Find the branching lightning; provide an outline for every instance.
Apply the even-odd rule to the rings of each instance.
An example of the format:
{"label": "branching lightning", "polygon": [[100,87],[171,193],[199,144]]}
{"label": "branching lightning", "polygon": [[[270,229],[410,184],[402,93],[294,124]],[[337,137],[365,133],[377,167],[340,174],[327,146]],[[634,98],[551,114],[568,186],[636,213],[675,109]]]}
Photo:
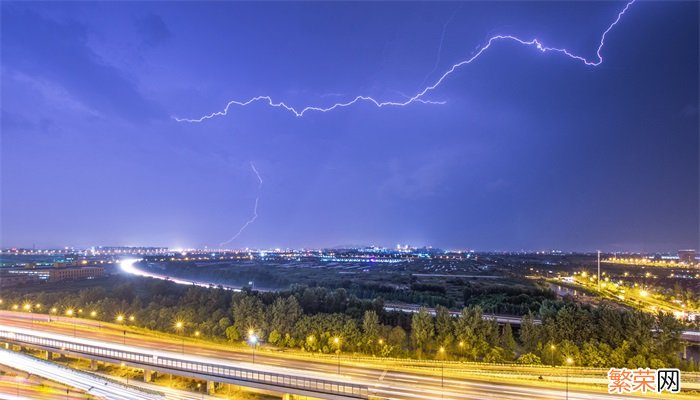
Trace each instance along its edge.
{"label": "branching lightning", "polygon": [[459,10],[463,6],[460,4],[452,13],[450,17],[443,26],[440,39],[438,48],[435,62],[431,70],[425,77],[419,86],[423,86],[426,82],[438,68],[441,59],[442,49],[447,29]]}
{"label": "branching lightning", "polygon": [[537,39],[526,40],[510,35],[497,35],[492,37],[469,58],[452,65],[436,82],[404,101],[379,101],[369,96],[358,96],[347,102],[334,104],[328,107],[308,106],[301,109],[297,109],[282,102],[276,102],[269,96],[257,96],[245,101],[230,100],[224,109],[195,119],[172,117],[178,122],[188,122],[192,123],[199,122],[219,116],[226,116],[231,106],[246,106],[256,102],[266,102],[269,106],[284,109],[299,117],[310,111],[327,112],[337,109],[350,106],[361,101],[371,103],[380,108],[387,106],[397,106],[402,107],[413,103],[436,104],[445,104],[445,101],[438,101],[424,100],[423,96],[439,87],[448,77],[461,67],[470,64],[476,60],[496,42],[505,41],[512,41],[525,46],[531,46],[543,53],[551,52],[561,54],[592,67],[599,66],[603,61],[602,51],[607,34],[618,24],[622,17],[636,0],[630,0],[618,14],[615,19],[602,34],[596,53],[597,59],[590,60],[584,57],[573,53],[565,48],[549,47],[544,45]]}
{"label": "branching lightning", "polygon": [[252,161],[251,160],[250,166],[259,181],[256,198],[254,204],[253,211],[253,215],[248,221],[243,224],[235,235],[226,241],[220,243],[221,248],[239,237],[249,225],[251,225],[258,217],[258,205],[260,197],[263,181],[260,175]]}

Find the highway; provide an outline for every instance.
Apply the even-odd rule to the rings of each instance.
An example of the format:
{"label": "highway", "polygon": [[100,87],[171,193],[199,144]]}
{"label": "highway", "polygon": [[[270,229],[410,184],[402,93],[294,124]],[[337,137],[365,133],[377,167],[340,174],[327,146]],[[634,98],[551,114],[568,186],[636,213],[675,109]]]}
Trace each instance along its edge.
{"label": "highway", "polygon": [[0,349],[0,364],[6,365],[41,377],[63,383],[69,386],[80,389],[99,398],[119,400],[158,400],[163,398],[163,396],[158,396],[123,386],[123,385],[86,373],[67,368],[51,362],[41,360],[12,351],[8,350]]}
{"label": "highway", "polygon": [[[73,340],[91,340],[106,348],[124,348],[124,344],[130,349],[160,354],[185,360],[195,360],[273,372],[278,372],[368,385],[371,396],[386,399],[502,399],[506,400],[523,399],[563,399],[566,395],[563,385],[563,377],[557,377],[557,384],[551,376],[541,383],[547,387],[530,386],[526,384],[491,382],[460,377],[460,371],[451,367],[449,363],[444,369],[444,379],[440,376],[441,365],[437,362],[432,371],[399,369],[393,367],[383,368],[377,363],[366,363],[343,360],[339,376],[335,363],[296,359],[280,354],[258,352],[253,365],[250,353],[218,345],[205,345],[186,343],[185,354],[181,353],[182,345],[179,341],[168,338],[159,338],[129,333],[125,339],[119,330],[106,328],[89,330],[81,328],[78,332],[79,338],[73,338],[73,329],[70,325],[35,322],[33,331]],[[0,314],[0,327],[18,327],[31,328],[32,324],[27,314],[5,312]],[[568,399],[611,399],[616,397],[601,393],[582,392],[571,386]],[[77,320],[81,322],[96,323],[92,321]]]}

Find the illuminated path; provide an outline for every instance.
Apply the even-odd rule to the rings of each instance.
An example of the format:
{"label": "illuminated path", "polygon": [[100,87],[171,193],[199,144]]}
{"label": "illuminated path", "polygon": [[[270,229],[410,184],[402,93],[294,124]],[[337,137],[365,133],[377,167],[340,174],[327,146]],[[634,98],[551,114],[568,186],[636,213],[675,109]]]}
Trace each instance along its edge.
{"label": "illuminated path", "polygon": [[152,273],[137,268],[133,265],[142,260],[134,259],[125,259],[120,261],[120,267],[123,272],[134,275],[169,281],[178,284],[203,287],[208,288],[220,286],[227,290],[236,291],[240,291],[242,287],[234,286],[226,286],[200,281],[193,281],[171,277],[165,275]]}
{"label": "illuminated path", "polygon": [[379,108],[390,106],[404,107],[413,103],[436,104],[445,104],[445,101],[432,101],[422,99],[426,94],[436,89],[452,74],[458,69],[475,61],[495,43],[500,42],[514,42],[521,45],[534,48],[542,53],[552,53],[562,55],[591,67],[595,67],[603,63],[603,57],[601,53],[604,46],[607,34],[616,26],[635,0],[631,0],[626,4],[613,21],[601,35],[596,52],[596,57],[590,60],[583,56],[573,53],[565,48],[559,48],[546,46],[537,39],[524,39],[510,35],[497,35],[492,37],[469,58],[452,65],[434,84],[426,87],[421,91],[403,102],[389,101],[381,101],[369,96],[357,96],[352,100],[342,103],[336,103],[328,107],[308,106],[301,109],[297,109],[283,102],[277,102],[267,95],[258,96],[242,101],[233,100],[227,103],[224,109],[198,118],[184,118],[172,117],[178,122],[198,123],[219,116],[225,116],[232,106],[244,107],[257,102],[262,102],[271,107],[284,109],[299,117],[310,111],[323,112],[329,112],[339,108],[347,107],[359,102],[367,102]]}
{"label": "illuminated path", "polygon": [[[130,332],[123,346],[121,330],[96,329],[80,330],[80,338],[72,338],[72,327],[41,323],[39,329],[35,322],[33,333],[52,338],[59,338],[68,342],[97,344],[106,350],[132,351],[152,356],[165,357],[171,361],[196,362],[227,366],[266,373],[276,373],[304,378],[366,385],[372,398],[393,399],[434,399],[443,397],[447,399],[502,399],[506,400],[525,399],[561,399],[565,398],[563,368],[530,368],[531,372],[540,370],[554,372],[561,375],[546,377],[542,387],[521,384],[486,381],[490,378],[486,375],[480,380],[460,376],[460,368],[471,368],[453,363],[446,363],[444,385],[441,380],[439,363],[435,363],[431,369],[421,368],[398,369],[387,364],[383,365],[376,360],[369,361],[344,359],[339,377],[334,359],[324,362],[311,359],[291,358],[283,353],[259,352],[255,359],[256,363],[251,363],[251,354],[223,345],[192,344],[188,340],[185,355],[181,354],[181,343],[176,339],[158,338]],[[19,332],[17,327],[30,327],[30,321],[7,317],[10,313],[1,313],[0,318],[0,330]],[[605,394],[583,392],[572,387],[569,392],[569,399],[611,399],[616,398]],[[503,372],[501,379],[516,376],[522,367],[515,367],[512,372]],[[573,375],[570,382],[592,379]],[[126,360],[127,364],[134,365],[133,360]],[[406,359],[406,366],[412,362]],[[482,366],[485,371],[490,367]],[[595,378],[598,382],[603,378]]]}
{"label": "illuminated path", "polygon": [[41,360],[8,350],[0,349],[0,363],[15,369],[23,370],[31,374],[62,383],[85,391],[86,392],[99,397],[118,400],[153,400],[162,399],[162,396],[142,392],[138,390],[129,388],[103,379],[49,362]]}

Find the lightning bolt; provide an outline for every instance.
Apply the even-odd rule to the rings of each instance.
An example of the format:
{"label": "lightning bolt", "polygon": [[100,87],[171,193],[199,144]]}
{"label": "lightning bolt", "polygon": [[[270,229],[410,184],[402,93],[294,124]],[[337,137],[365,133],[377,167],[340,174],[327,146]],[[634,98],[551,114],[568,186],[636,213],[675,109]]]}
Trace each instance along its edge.
{"label": "lightning bolt", "polygon": [[447,102],[426,100],[421,98],[438,87],[458,69],[475,61],[495,43],[503,41],[512,41],[528,47],[533,47],[543,53],[551,52],[564,55],[587,66],[596,67],[603,63],[602,50],[605,44],[605,40],[609,32],[618,24],[622,17],[636,0],[630,0],[602,34],[596,52],[597,59],[590,60],[582,56],[575,54],[564,48],[550,47],[546,46],[537,39],[526,40],[510,35],[497,35],[492,37],[469,58],[452,65],[436,82],[404,101],[379,101],[369,96],[357,96],[352,100],[342,103],[336,103],[328,107],[308,106],[301,109],[297,109],[283,102],[276,102],[269,96],[257,96],[245,101],[230,100],[224,109],[195,119],[172,117],[176,122],[183,122],[198,123],[219,116],[225,116],[232,106],[246,106],[256,102],[265,102],[271,107],[282,108],[292,113],[297,117],[302,117],[305,113],[314,111],[321,112],[328,112],[336,109],[350,106],[361,101],[373,104],[379,108],[390,106],[402,107],[413,103],[434,104],[441,105]]}
{"label": "lightning bolt", "polygon": [[253,215],[248,221],[243,224],[235,235],[229,239],[219,244],[219,246],[222,247],[235,240],[243,233],[245,229],[255,221],[258,217],[258,205],[260,197],[263,181],[258,171],[251,160],[250,166],[259,181],[256,198],[254,204],[253,211]]}
{"label": "lightning bolt", "polygon": [[447,29],[450,24],[462,6],[461,3],[452,13],[448,20],[443,26],[435,62],[433,67],[429,73],[425,77],[421,83],[422,87],[428,79],[437,69],[439,65],[441,57],[442,49]]}

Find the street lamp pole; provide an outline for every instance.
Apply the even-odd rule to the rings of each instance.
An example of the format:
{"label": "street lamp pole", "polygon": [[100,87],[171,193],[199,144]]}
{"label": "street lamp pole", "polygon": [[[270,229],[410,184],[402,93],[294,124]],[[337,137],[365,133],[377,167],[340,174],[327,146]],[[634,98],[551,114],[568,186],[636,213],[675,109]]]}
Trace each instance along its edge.
{"label": "street lamp pole", "polygon": [[441,398],[444,398],[444,373],[445,353],[445,349],[442,345],[439,349],[439,351],[441,358]]}
{"label": "street lamp pole", "polygon": [[336,353],[337,351],[337,374],[340,375],[340,355],[341,351],[340,344],[340,338],[338,337],[334,337],[333,341],[337,348]]}
{"label": "street lamp pole", "polygon": [[572,363],[573,361],[571,357],[568,357],[566,361],[567,366],[566,369],[566,399],[568,400],[569,386],[569,367]]}
{"label": "street lamp pole", "polygon": [[597,288],[600,296],[600,290],[601,286],[600,282],[601,276],[601,263],[600,258],[601,252],[599,249],[597,252],[597,270],[598,274],[597,281]]}
{"label": "street lamp pole", "polygon": [[252,347],[252,361],[254,365],[255,363],[255,354],[258,341],[258,337],[256,336],[254,331],[253,329],[249,329],[248,334],[248,342]]}
{"label": "street lamp pole", "polygon": [[75,338],[76,334],[76,328],[75,313],[73,309],[69,309],[66,311],[66,315],[70,317],[71,317],[73,324],[73,335]]}
{"label": "street lamp pole", "polygon": [[551,365],[554,366],[554,351],[556,347],[553,343],[550,347],[551,353]]}

